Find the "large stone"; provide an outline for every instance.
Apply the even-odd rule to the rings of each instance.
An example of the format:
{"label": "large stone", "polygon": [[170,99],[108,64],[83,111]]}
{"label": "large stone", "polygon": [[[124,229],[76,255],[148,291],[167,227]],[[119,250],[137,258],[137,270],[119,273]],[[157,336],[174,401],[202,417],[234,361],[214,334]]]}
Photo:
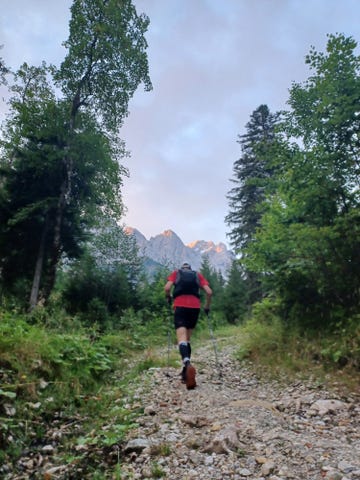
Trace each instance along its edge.
{"label": "large stone", "polygon": [[127,453],[134,452],[139,453],[143,451],[146,448],[150,446],[150,444],[148,440],[143,438],[137,438],[129,441],[125,447],[125,452]]}
{"label": "large stone", "polygon": [[333,399],[327,400],[319,400],[315,402],[311,405],[310,412],[314,414],[318,414],[319,416],[323,416],[329,413],[334,413],[340,410],[345,410],[349,407],[348,406],[347,404],[341,401]]}

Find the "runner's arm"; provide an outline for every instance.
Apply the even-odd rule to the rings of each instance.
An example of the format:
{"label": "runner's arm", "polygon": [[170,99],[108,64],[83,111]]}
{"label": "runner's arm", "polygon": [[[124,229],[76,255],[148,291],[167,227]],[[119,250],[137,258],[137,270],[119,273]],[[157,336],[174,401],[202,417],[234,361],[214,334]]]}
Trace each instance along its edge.
{"label": "runner's arm", "polygon": [[205,285],[201,288],[205,291],[206,297],[204,308],[207,309],[211,308],[210,307],[212,295],[213,293],[211,289],[208,285]]}
{"label": "runner's arm", "polygon": [[167,283],[166,283],[164,288],[165,292],[165,295],[167,298],[171,296],[171,289],[173,285],[173,282],[171,281],[167,281]]}

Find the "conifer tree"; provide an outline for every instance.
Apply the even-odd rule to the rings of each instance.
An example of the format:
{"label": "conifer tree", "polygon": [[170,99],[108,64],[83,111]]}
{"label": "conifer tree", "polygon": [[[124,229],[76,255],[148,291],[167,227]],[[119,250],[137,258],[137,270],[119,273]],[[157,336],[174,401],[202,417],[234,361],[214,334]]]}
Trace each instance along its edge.
{"label": "conifer tree", "polygon": [[241,267],[238,261],[234,260],[231,266],[226,284],[224,288],[223,299],[223,303],[222,307],[225,317],[228,322],[233,324],[241,322],[244,318],[245,314],[247,310],[249,301],[248,296],[248,287],[245,280],[243,272],[241,271]]}
{"label": "conifer tree", "polygon": [[[274,160],[276,156],[275,129],[279,119],[279,114],[272,114],[266,105],[260,105],[252,114],[246,126],[247,132],[239,137],[238,143],[241,145],[242,155],[234,164],[232,181],[235,185],[229,192],[227,197],[229,201],[229,213],[224,220],[231,229],[228,235],[235,252],[243,259],[246,254],[246,249],[253,240],[256,230],[259,226],[262,213],[262,203],[265,198],[266,191],[270,190],[271,180],[274,174],[276,162]],[[246,289],[246,295],[240,294],[243,302],[245,298],[249,305],[260,299],[262,295],[261,281],[258,274],[248,270],[243,265],[242,270],[243,277],[240,288]],[[236,273],[233,266],[233,273]]]}
{"label": "conifer tree", "polygon": [[207,279],[213,292],[213,295],[211,305],[212,310],[218,310],[222,302],[222,295],[224,284],[222,276],[211,266],[210,261],[208,255],[202,255],[202,262],[199,270],[203,276]]}
{"label": "conifer tree", "polygon": [[242,154],[240,158],[235,161],[233,168],[233,176],[231,180],[235,185],[229,192],[227,196],[229,203],[229,212],[224,220],[231,229],[228,234],[231,244],[238,253],[250,242],[258,226],[261,215],[259,207],[263,200],[267,181],[274,171],[270,161],[270,148],[274,138],[278,115],[270,113],[269,108],[265,105],[260,105],[252,114],[246,126],[247,131],[244,135],[240,135],[238,142],[241,146]]}

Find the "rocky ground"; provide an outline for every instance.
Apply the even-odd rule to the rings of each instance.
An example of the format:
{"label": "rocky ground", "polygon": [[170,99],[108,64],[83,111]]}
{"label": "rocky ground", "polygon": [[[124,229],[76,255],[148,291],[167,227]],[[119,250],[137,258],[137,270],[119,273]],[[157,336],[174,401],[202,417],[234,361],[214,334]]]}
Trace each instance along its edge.
{"label": "rocky ground", "polygon": [[360,414],[359,392],[346,393],[335,387],[330,390],[314,381],[296,382],[283,386],[283,382],[259,380],[250,366],[245,367],[234,361],[231,347],[224,347],[218,353],[218,361],[221,365],[222,378],[216,368],[215,356],[211,344],[195,350],[193,361],[197,369],[197,388],[188,392],[180,380],[178,368],[152,369],[144,374],[142,383],[136,390],[134,400],[145,409],[139,420],[139,427],[132,432],[123,448],[122,457],[122,478],[146,479],[161,478],[172,480],[196,479],[201,480],[231,479],[282,480],[288,479],[307,480],[351,480],[360,479]]}
{"label": "rocky ground", "polygon": [[[252,365],[237,362],[234,358],[234,347],[221,338],[218,342],[218,363],[211,342],[201,346],[193,346],[193,362],[197,370],[197,387],[189,392],[180,380],[180,361],[178,368],[169,367],[146,370],[129,388],[129,398],[121,398],[121,408],[131,412],[138,411],[143,412],[137,420],[138,427],[130,431],[127,437],[103,447],[96,442],[87,444],[72,443],[73,456],[65,456],[63,450],[64,442],[81,434],[83,418],[75,413],[73,418],[58,416],[44,425],[44,437],[34,444],[32,449],[22,452],[13,472],[10,465],[0,466],[0,477],[9,480],[39,479],[43,480],[146,479],[162,478],[169,480],[287,480],[355,480],[360,478],[360,389],[349,393],[337,384],[327,388],[314,377],[307,380],[272,380],[257,376]],[[174,345],[171,357],[178,358],[177,350]],[[93,475],[99,465],[104,473]],[[221,364],[221,377],[216,363]]]}

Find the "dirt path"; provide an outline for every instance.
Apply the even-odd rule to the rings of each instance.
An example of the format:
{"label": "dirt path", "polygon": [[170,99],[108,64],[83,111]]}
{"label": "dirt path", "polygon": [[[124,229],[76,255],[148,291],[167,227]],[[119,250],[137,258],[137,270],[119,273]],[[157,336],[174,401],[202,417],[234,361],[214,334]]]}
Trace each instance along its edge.
{"label": "dirt path", "polygon": [[360,479],[360,407],[358,394],[344,394],[339,390],[328,391],[320,385],[303,384],[299,382],[283,387],[276,381],[259,381],[251,369],[243,367],[233,360],[233,347],[219,347],[219,357],[223,375],[221,381],[216,370],[214,353],[211,343],[194,351],[193,362],[197,369],[197,388],[188,392],[180,380],[180,368],[153,369],[143,374],[142,383],[136,388],[134,402],[145,409],[139,420],[139,427],[132,432],[122,453],[121,478],[147,479],[154,478],[164,478],[170,480],[204,479],[211,480],[221,479],[318,480],[349,480]]}

